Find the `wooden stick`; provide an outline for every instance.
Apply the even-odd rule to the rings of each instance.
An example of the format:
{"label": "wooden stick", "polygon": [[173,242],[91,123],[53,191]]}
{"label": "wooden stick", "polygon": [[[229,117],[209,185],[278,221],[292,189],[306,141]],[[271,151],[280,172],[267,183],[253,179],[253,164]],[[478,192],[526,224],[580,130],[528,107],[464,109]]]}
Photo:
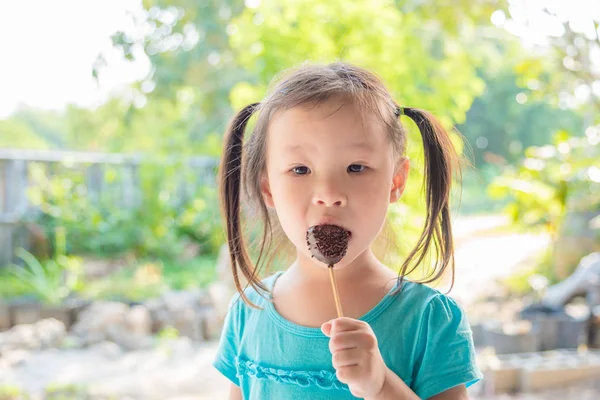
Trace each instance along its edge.
{"label": "wooden stick", "polygon": [[334,270],[333,265],[329,265],[330,278],[333,291],[336,308],[337,313],[338,317],[343,317],[343,313],[341,303],[340,301],[336,283],[333,268]]}

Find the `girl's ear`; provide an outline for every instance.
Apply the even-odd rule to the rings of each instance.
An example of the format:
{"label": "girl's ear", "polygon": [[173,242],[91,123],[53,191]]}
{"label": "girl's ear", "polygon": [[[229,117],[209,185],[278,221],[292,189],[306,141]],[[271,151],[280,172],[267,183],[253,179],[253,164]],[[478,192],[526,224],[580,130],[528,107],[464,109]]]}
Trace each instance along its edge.
{"label": "girl's ear", "polygon": [[273,200],[268,179],[266,175],[263,175],[260,182],[260,186],[262,195],[266,206],[270,208],[274,208],[274,204]]}
{"label": "girl's ear", "polygon": [[410,161],[407,157],[403,157],[399,162],[394,175],[392,179],[392,185],[390,193],[390,203],[398,201],[404,191],[410,168]]}

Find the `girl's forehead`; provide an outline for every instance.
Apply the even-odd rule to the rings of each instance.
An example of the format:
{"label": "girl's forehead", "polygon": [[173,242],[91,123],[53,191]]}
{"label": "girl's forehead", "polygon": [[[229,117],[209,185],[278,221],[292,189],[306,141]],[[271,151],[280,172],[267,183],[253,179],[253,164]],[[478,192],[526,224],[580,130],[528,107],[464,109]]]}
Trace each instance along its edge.
{"label": "girl's forehead", "polygon": [[335,99],[324,102],[313,104],[305,104],[276,112],[270,122],[268,128],[268,140],[281,143],[292,142],[303,142],[309,140],[328,140],[331,136],[350,141],[355,144],[372,144],[386,138],[386,130],[381,118],[372,112],[359,109],[355,103]]}

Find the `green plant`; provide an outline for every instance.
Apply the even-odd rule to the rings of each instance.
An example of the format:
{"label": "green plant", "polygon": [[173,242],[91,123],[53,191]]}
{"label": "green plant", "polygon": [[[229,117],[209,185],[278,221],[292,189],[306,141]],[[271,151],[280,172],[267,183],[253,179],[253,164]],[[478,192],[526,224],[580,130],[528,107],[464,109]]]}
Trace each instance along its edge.
{"label": "green plant", "polygon": [[[60,167],[52,177],[39,164],[32,167],[31,179],[34,184],[29,193],[30,200],[43,212],[35,218],[35,223],[42,225],[51,237],[56,227],[63,227],[69,232],[68,249],[71,254],[92,254],[106,256],[130,253],[140,258],[174,259],[184,251],[186,245],[191,241],[196,242],[202,254],[215,254],[223,240],[215,189],[207,186],[196,187],[198,178],[184,163],[175,163],[171,160],[156,157],[136,166],[135,187],[129,189],[136,194],[130,197],[130,204],[124,207],[122,189],[131,182],[126,181],[128,170],[127,166]],[[102,189],[98,194],[90,187],[91,182],[85,175],[98,174]],[[209,167],[203,167],[202,173],[212,173]]]}
{"label": "green plant", "polygon": [[0,388],[0,400],[18,400],[29,399],[29,396],[21,391],[20,387],[13,385],[2,385]]}
{"label": "green plant", "polygon": [[206,286],[216,279],[215,261],[217,257],[210,255],[204,255],[191,260],[177,262],[170,260],[147,261],[127,267],[106,276],[96,281],[88,283],[82,292],[84,296],[94,299],[108,299],[115,298],[139,301],[158,296],[168,290],[182,290]]}
{"label": "green plant", "polygon": [[0,298],[9,298],[16,297],[28,294],[31,290],[29,285],[24,282],[20,279],[14,276],[14,274],[9,269],[10,267],[0,270]]}
{"label": "green plant", "polygon": [[496,198],[508,197],[510,201],[505,210],[514,222],[529,226],[544,225],[552,232],[559,231],[567,210],[581,211],[594,210],[600,211],[600,169],[597,164],[600,157],[600,128],[591,127],[586,130],[586,137],[571,137],[567,132],[559,132],[555,137],[554,144],[540,147],[531,147],[526,150],[526,159],[516,167],[509,166],[488,188],[490,195]]}
{"label": "green plant", "polygon": [[57,229],[56,235],[55,254],[54,258],[41,262],[33,255],[24,249],[20,248],[15,251],[17,255],[26,265],[22,267],[14,265],[11,271],[14,277],[25,287],[32,293],[36,295],[43,303],[50,305],[59,304],[81,286],[81,261],[77,258],[65,255],[66,249],[66,241],[64,229]]}
{"label": "green plant", "polygon": [[85,385],[75,384],[49,384],[45,389],[45,399],[52,400],[86,400],[90,398],[89,393],[89,389]]}
{"label": "green plant", "polygon": [[217,197],[216,188],[206,186],[200,188],[194,197],[193,200],[187,203],[177,218],[176,223],[179,233],[189,237],[199,244],[201,254],[217,254],[221,245],[224,243],[224,235]]}
{"label": "green plant", "polygon": [[178,339],[180,335],[178,330],[175,328],[171,326],[166,326],[159,331],[156,336],[156,339],[161,340],[169,340]]}

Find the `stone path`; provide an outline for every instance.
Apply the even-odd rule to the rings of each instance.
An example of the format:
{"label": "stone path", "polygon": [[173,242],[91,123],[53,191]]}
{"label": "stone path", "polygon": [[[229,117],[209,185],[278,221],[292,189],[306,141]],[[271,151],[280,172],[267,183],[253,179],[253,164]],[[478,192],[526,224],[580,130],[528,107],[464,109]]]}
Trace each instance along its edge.
{"label": "stone path", "polygon": [[18,366],[8,370],[0,370],[0,388],[5,383],[27,388],[30,392],[39,394],[46,386],[75,384],[85,386],[90,393],[101,395],[117,395],[119,399],[221,399],[227,397],[227,381],[210,366],[216,352],[216,343],[196,344],[184,338],[159,344],[150,350],[128,352],[124,353],[114,344],[109,342],[102,343],[83,350],[63,350],[51,349],[30,354],[22,354],[23,360]]}
{"label": "stone path", "polygon": [[[473,302],[476,297],[489,292],[494,288],[496,280],[508,277],[515,273],[524,262],[533,259],[552,244],[548,234],[524,233],[517,233],[509,234],[503,233],[478,236],[476,231],[469,236],[456,240],[460,242],[455,251],[456,275],[454,288],[449,294],[463,304],[467,305]],[[443,286],[439,290],[445,291]]]}

